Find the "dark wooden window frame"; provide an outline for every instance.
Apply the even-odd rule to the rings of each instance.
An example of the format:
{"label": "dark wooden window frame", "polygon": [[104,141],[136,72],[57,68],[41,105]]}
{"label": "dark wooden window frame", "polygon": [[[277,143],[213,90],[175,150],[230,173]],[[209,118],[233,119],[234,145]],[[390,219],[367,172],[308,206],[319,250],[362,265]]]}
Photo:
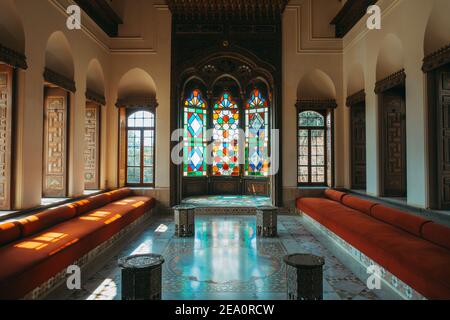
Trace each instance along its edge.
{"label": "dark wooden window frame", "polygon": [[[296,120],[296,132],[297,140],[296,145],[297,151],[297,155],[296,159],[297,163],[296,167],[297,173],[297,186],[301,188],[310,187],[327,187],[335,185],[335,168],[334,131],[334,111],[337,107],[336,101],[332,99],[327,99],[323,100],[317,99],[319,100],[298,100],[296,104],[297,113]],[[300,183],[299,180],[298,164],[299,158],[299,140],[298,131],[300,128],[309,129],[324,129],[325,165],[324,164],[325,172],[325,178],[323,183]],[[324,127],[299,127],[300,114],[307,111],[314,111],[320,114],[324,117]],[[328,150],[327,146],[328,136],[328,131],[327,118],[329,115],[331,119],[331,150]],[[328,177],[328,161],[331,156],[331,170],[332,178]],[[311,179],[311,161],[309,161],[308,170],[309,181]],[[309,148],[308,155],[311,156],[311,150],[310,133],[308,136],[309,141],[308,148]]]}

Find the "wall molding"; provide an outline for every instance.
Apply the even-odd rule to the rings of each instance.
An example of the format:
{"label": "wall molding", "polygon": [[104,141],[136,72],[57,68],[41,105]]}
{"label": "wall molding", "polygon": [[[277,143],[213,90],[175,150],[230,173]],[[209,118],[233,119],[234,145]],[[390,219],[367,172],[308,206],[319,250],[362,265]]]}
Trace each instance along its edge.
{"label": "wall molding", "polygon": [[427,56],[423,59],[423,64],[422,69],[424,73],[427,73],[433,71],[438,68],[449,63],[450,63],[450,44],[448,44],[448,45]]}
{"label": "wall molding", "polygon": [[63,75],[48,68],[45,68],[43,76],[45,81],[58,86],[70,92],[75,93],[76,91],[76,86],[74,81],[64,76]]}
{"label": "wall molding", "polygon": [[405,69],[404,69],[392,74],[385,78],[377,82],[376,81],[375,89],[375,93],[378,94],[382,93],[395,87],[405,85],[406,77]]}
{"label": "wall molding", "polygon": [[352,95],[348,96],[346,100],[346,105],[349,107],[351,107],[361,103],[365,102],[365,100],[366,94],[364,89],[362,90],[361,90]]}
{"label": "wall molding", "polygon": [[334,109],[338,107],[337,103],[335,99],[299,99],[296,104],[296,108],[300,111],[305,110],[321,110]]}
{"label": "wall molding", "polygon": [[86,92],[86,99],[97,103],[104,106],[106,105],[106,100],[105,96],[94,91],[89,89],[87,89]]}
{"label": "wall molding", "polygon": [[26,56],[10,48],[5,46],[0,43],[0,61],[5,63],[13,67],[14,68],[19,68],[25,70],[29,67],[28,66],[26,60]]}
{"label": "wall molding", "polygon": [[124,98],[119,99],[116,103],[116,107],[121,108],[123,107],[128,108],[135,108],[142,107],[155,108],[159,105],[156,98],[151,96],[145,95],[135,95],[131,96],[128,96]]}

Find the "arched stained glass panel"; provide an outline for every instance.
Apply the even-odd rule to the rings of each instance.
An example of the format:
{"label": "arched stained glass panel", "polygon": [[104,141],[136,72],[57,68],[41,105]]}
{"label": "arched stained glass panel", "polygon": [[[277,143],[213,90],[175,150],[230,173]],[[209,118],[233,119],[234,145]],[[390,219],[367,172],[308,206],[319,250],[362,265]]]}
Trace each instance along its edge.
{"label": "arched stained glass panel", "polygon": [[215,176],[240,176],[239,160],[239,148],[238,144],[239,136],[239,126],[240,116],[237,104],[234,101],[230,93],[225,92],[218,102],[214,105],[213,116],[213,143],[212,158],[213,156],[212,173]]}
{"label": "arched stained glass panel", "polygon": [[184,103],[184,176],[190,177],[207,176],[206,147],[207,142],[206,138],[207,118],[206,104],[204,99],[200,90],[195,89]]}
{"label": "arched stained glass panel", "polygon": [[269,105],[268,101],[263,97],[261,91],[255,88],[252,93],[252,94],[246,105],[245,116],[246,139],[245,162],[245,175],[258,177],[263,176],[268,176],[269,172],[269,115],[268,111]]}

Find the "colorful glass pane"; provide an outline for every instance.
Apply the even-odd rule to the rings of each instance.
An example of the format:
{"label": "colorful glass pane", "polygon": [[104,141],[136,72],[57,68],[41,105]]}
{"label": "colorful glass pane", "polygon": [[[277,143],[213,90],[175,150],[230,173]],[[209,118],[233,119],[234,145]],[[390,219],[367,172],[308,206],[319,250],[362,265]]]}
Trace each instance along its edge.
{"label": "colorful glass pane", "polygon": [[214,127],[213,134],[213,144],[212,153],[213,161],[212,172],[214,176],[239,176],[240,172],[238,157],[239,159],[239,148],[238,144],[239,136],[239,111],[236,104],[229,93],[225,93],[215,105],[215,110],[213,112],[213,123]]}
{"label": "colorful glass pane", "polygon": [[245,172],[245,176],[268,176],[269,172],[269,127],[268,104],[267,100],[263,98],[262,94],[259,90],[255,89],[246,106],[246,131]]}
{"label": "colorful glass pane", "polygon": [[206,176],[207,172],[206,157],[206,129],[207,121],[206,104],[199,89],[195,89],[191,94],[189,98],[184,102],[184,152],[184,175],[189,177]]}

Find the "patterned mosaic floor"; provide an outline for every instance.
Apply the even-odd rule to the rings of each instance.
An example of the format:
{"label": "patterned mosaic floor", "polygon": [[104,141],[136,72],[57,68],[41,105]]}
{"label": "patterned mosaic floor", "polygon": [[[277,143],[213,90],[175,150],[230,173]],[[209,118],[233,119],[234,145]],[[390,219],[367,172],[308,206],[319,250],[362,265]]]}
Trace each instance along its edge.
{"label": "patterned mosaic floor", "polygon": [[269,197],[253,196],[223,196],[205,196],[193,197],[187,198],[182,201],[182,204],[193,205],[197,207],[248,207],[267,206],[271,206],[272,202]]}
{"label": "patterned mosaic floor", "polygon": [[258,239],[255,234],[255,216],[201,216],[197,217],[195,238],[184,239],[174,238],[174,222],[169,218],[156,218],[146,231],[130,242],[126,249],[106,263],[98,272],[88,279],[84,279],[81,290],[72,292],[66,296],[58,299],[86,299],[107,300],[120,299],[121,295],[120,281],[121,277],[117,262],[117,258],[133,254],[149,252],[163,254],[166,262],[163,266],[163,299],[179,300],[190,299],[222,299],[226,300],[235,299],[249,300],[260,299],[278,300],[286,298],[285,266],[282,260],[283,256],[289,253],[306,252],[322,256],[327,260],[324,269],[324,299],[334,300],[349,299],[377,299],[375,293],[368,290],[364,284],[344,266],[303,227],[298,216],[279,216],[279,237],[271,239]]}

